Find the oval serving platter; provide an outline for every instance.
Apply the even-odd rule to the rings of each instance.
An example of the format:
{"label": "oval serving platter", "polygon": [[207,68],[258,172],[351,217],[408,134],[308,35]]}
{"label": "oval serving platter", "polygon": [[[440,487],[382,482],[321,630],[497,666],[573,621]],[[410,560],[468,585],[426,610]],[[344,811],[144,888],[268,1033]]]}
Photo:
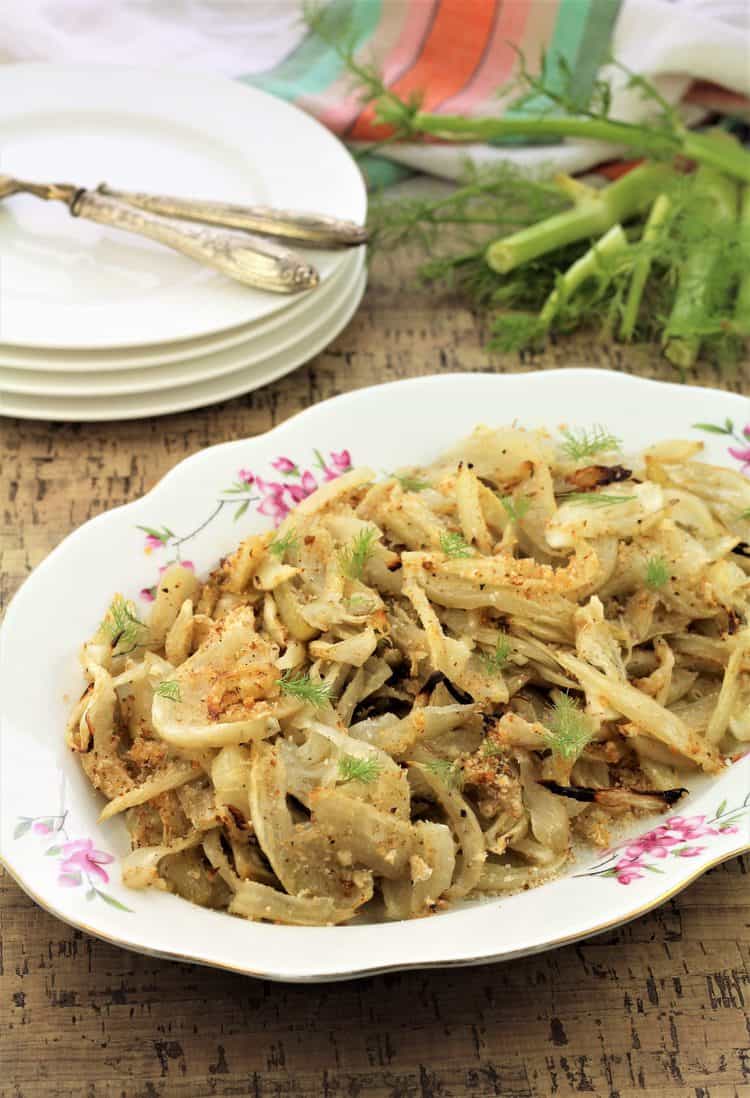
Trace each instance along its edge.
{"label": "oval serving platter", "polygon": [[[585,427],[601,423],[621,438],[626,452],[667,436],[702,440],[708,461],[750,471],[750,400],[726,392],[654,382],[596,370],[571,369],[518,375],[445,375],[379,385],[318,404],[264,435],[214,446],[182,461],[145,497],[90,520],[58,546],[27,580],[10,605],[2,628],[0,654],[0,853],[12,876],[42,907],[67,922],[114,944],[162,957],[217,966],[249,975],[285,981],[326,981],[406,968],[473,964],[508,959],[574,941],[623,923],[667,900],[712,866],[750,849],[750,755],[736,761],[716,779],[696,778],[676,814],[640,820],[611,851],[581,853],[561,878],[519,895],[461,904],[430,918],[404,922],[309,928],[257,924],[197,907],[167,892],[132,892],[121,885],[118,861],[130,849],[121,819],[96,824],[100,803],[62,743],[69,705],[84,683],[76,658],[80,642],[93,631],[115,591],[147,602],[163,565],[178,557],[204,573],[243,536],[270,526],[287,512],[292,496],[273,463],[286,456],[303,472],[306,490],[357,463],[388,469],[429,461],[479,423]],[[646,852],[638,872],[629,871],[621,843],[638,835]],[[651,833],[659,825],[690,843],[662,845]]]}

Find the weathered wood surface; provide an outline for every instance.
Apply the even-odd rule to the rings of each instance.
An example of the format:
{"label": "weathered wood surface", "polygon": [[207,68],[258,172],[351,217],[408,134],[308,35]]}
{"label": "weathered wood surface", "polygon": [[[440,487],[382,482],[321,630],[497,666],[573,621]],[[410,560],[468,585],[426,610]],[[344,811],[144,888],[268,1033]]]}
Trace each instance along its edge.
{"label": "weathered wood surface", "polygon": [[[119,950],[70,929],[35,907],[6,874],[0,877],[0,1098],[146,1098],[247,1095],[257,1098],[451,1098],[464,1095],[533,1098],[587,1094],[609,1098],[750,1098],[750,859],[729,861],[698,881],[663,908],[596,940],[504,965],[397,975],[321,987],[271,985],[216,971],[162,962]],[[66,425],[0,420],[0,596],[3,606],[31,569],[71,530],[91,516],[144,493],[178,460],[212,442],[258,434],[317,400],[379,381],[448,371],[513,370],[588,364],[672,379],[671,370],[654,354],[602,347],[589,339],[570,341],[522,364],[516,356],[490,359],[483,349],[483,323],[454,301],[404,289],[408,271],[389,260],[377,264],[362,309],[344,334],[309,366],[267,388],[226,404],[163,419],[108,425]],[[750,392],[747,370],[729,383],[706,368],[694,380]]]}

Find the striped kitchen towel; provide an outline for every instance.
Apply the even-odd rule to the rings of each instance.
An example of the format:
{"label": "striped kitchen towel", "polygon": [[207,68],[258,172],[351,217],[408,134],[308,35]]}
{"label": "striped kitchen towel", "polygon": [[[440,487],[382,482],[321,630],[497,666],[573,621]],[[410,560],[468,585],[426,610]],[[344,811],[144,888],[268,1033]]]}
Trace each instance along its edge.
{"label": "striped kitchen towel", "polygon": [[[319,10],[321,36],[308,29],[281,62],[268,71],[247,76],[254,84],[298,103],[351,143],[381,142],[389,131],[375,122],[373,108],[362,103],[341,55],[325,40],[351,43],[357,63],[376,66],[385,84],[403,99],[418,95],[426,111],[476,116],[550,108],[539,96],[516,106],[518,92],[507,86],[518,71],[521,56],[532,70],[544,61],[547,82],[561,81],[565,72],[572,74],[571,92],[585,103],[597,79],[604,75],[614,89],[612,116],[638,122],[658,108],[629,86],[626,73],[606,63],[611,56],[632,71],[646,75],[673,104],[684,100],[686,119],[695,119],[714,107],[717,93],[733,92],[733,110],[740,114],[750,92],[750,38],[744,25],[750,10],[744,0],[686,0],[365,0],[332,0]],[[453,179],[460,174],[468,157],[479,165],[509,160],[530,173],[550,170],[580,171],[611,154],[612,149],[592,142],[566,142],[556,146],[506,147],[401,143],[377,150],[389,162]],[[385,180],[390,175],[371,157],[368,173]]]}
{"label": "striped kitchen towel", "polygon": [[[548,77],[555,80],[562,60],[573,74],[576,93],[584,99],[598,77],[605,75],[614,87],[613,116],[635,121],[644,119],[651,107],[630,87],[623,73],[606,65],[608,55],[652,80],[671,103],[683,102],[688,117],[699,117],[704,107],[742,115],[750,95],[750,7],[747,0],[324,0],[318,12],[326,34],[353,44],[357,62],[377,65],[389,87],[402,96],[420,94],[429,110],[482,116],[517,110],[515,93],[497,94],[518,71],[519,50],[533,68],[546,50]],[[168,3],[112,0],[103,18],[101,0],[24,0],[23,4],[0,4],[0,61],[33,60],[138,64],[217,72],[252,83],[300,105],[348,141],[360,145],[379,141],[385,133],[374,121],[372,109],[363,106],[339,53],[311,31],[304,20],[301,0],[172,0]],[[550,168],[572,172],[584,170],[612,153],[611,148],[569,140],[559,145],[503,146],[400,143],[380,148],[376,165],[385,163],[453,178],[461,173],[467,156],[480,164],[506,160],[531,173]],[[522,109],[538,109],[538,101]]]}

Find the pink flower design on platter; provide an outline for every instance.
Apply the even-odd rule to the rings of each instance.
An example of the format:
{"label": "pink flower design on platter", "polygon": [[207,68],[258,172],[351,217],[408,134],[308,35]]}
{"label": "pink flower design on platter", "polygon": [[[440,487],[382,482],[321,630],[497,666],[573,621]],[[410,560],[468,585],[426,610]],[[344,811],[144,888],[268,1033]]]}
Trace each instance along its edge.
{"label": "pink flower design on platter", "polygon": [[153,534],[147,534],[145,540],[145,552],[149,553],[155,549],[158,549],[162,547],[164,543],[161,538]]}
{"label": "pink flower design on platter", "polygon": [[253,484],[255,480],[254,474],[249,470],[245,468],[241,468],[238,472],[238,479],[243,483],[249,485]]}
{"label": "pink flower design on platter", "polygon": [[[63,877],[74,878],[78,869],[97,878],[105,883],[109,882],[109,876],[102,866],[112,863],[114,859],[113,855],[96,849],[92,839],[80,839],[67,842],[62,846],[62,858],[60,864],[60,883],[72,887],[72,880],[64,882]],[[80,873],[78,873],[79,880],[80,884]]]}
{"label": "pink flower design on platter", "polygon": [[695,857],[704,851],[706,847],[698,846],[693,847],[684,847],[674,852],[676,856],[685,858],[688,857]]}
{"label": "pink flower design on platter", "polygon": [[284,486],[294,502],[297,503],[306,498],[316,490],[318,486],[316,479],[310,471],[306,470],[302,475],[300,482],[297,484],[289,484]]}
{"label": "pink flower design on platter", "polygon": [[178,564],[182,567],[194,572],[195,568],[194,562],[190,560],[173,560],[159,567],[159,576],[165,573],[167,569],[177,564]]}
{"label": "pink flower design on platter", "polygon": [[674,816],[666,820],[665,827],[678,834],[681,841],[685,841],[710,835],[715,835],[719,833],[718,829],[710,827],[706,824],[706,818],[704,814],[691,817]]}
{"label": "pink flower design on platter", "polygon": [[283,456],[279,456],[278,458],[271,462],[272,467],[284,475],[294,475],[298,474],[298,467],[290,458]]}
{"label": "pink flower design on platter", "polygon": [[338,472],[340,474],[351,468],[351,455],[349,450],[345,449],[339,452],[330,452],[331,461]]}
{"label": "pink flower design on platter", "polygon": [[323,462],[322,458],[318,453],[319,463],[323,473],[325,481],[333,480],[351,468],[351,456],[349,451],[345,449],[339,452],[331,451],[329,454],[330,464]]}
{"label": "pink flower design on platter", "polygon": [[156,586],[146,588],[142,588],[139,593],[140,597],[143,601],[150,602],[155,601],[156,593]]}
{"label": "pink flower design on platter", "polygon": [[50,823],[43,820],[39,820],[34,823],[32,827],[33,832],[40,835],[48,835],[52,833],[53,829]]}
{"label": "pink flower design on platter", "polygon": [[683,840],[669,834],[665,827],[659,827],[629,842],[625,849],[626,854],[630,857],[637,858],[642,855],[647,854],[660,858],[665,858],[669,852],[669,848]]}
{"label": "pink flower design on platter", "polygon": [[274,524],[278,526],[290,509],[289,505],[284,501],[284,496],[287,486],[279,482],[269,482],[258,476],[256,484],[263,497],[258,507],[258,512],[274,520]]}
{"label": "pink flower design on platter", "polygon": [[627,863],[619,863],[615,868],[615,876],[619,884],[627,885],[636,880],[641,879],[644,875],[641,871],[641,865],[634,862]]}
{"label": "pink flower design on platter", "polygon": [[750,467],[750,447],[741,449],[737,447],[729,447],[728,451],[731,456],[742,463],[742,468],[741,470],[744,474]]}
{"label": "pink flower design on platter", "polygon": [[610,876],[615,876],[618,883],[626,885],[644,876],[643,871],[646,867],[642,854],[640,855],[627,855],[616,862],[612,870],[608,871]]}
{"label": "pink flower design on platter", "polygon": [[[731,456],[742,463],[742,472],[745,473],[750,469],[750,445],[738,447],[728,447],[728,451]],[[742,431],[742,435],[750,444],[750,424],[746,424]]]}

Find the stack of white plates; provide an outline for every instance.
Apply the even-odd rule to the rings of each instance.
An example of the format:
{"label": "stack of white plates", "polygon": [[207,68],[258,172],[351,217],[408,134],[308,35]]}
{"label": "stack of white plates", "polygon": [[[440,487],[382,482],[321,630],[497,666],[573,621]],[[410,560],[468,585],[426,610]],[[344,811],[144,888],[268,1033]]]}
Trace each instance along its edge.
{"label": "stack of white plates", "polygon": [[[249,288],[145,239],[70,217],[65,206],[19,195],[0,203],[0,412],[6,415],[55,420],[107,420],[156,415],[200,406],[251,391],[311,359],[341,331],[356,310],[365,286],[364,248],[330,251],[303,249],[322,277],[319,286],[302,294],[280,295]],[[0,172],[38,181],[65,181],[92,188],[103,180],[116,188],[310,211],[364,222],[367,198],[359,170],[339,141],[308,115],[256,89],[211,76],[131,69],[26,64],[0,67]]]}

